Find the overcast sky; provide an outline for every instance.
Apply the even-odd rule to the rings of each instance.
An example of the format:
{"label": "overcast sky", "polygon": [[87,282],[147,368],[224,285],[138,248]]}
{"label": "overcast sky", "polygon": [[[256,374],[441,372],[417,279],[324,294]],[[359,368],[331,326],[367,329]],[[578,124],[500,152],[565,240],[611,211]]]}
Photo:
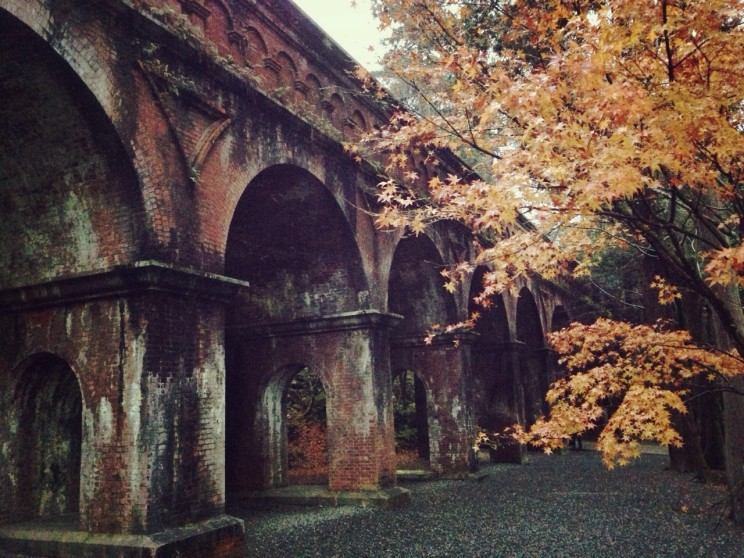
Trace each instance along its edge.
{"label": "overcast sky", "polygon": [[377,22],[372,18],[369,0],[356,0],[356,7],[352,7],[352,0],[292,0],[354,58],[366,68],[372,70],[379,67],[375,63],[379,55],[369,52],[369,47],[377,44],[377,39],[380,34],[377,28]]}

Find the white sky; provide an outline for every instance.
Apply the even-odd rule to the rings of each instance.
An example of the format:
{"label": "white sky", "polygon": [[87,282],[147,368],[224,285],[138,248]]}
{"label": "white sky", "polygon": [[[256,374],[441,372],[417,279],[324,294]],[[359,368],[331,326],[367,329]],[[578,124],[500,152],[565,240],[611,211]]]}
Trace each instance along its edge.
{"label": "white sky", "polygon": [[377,23],[372,16],[369,0],[356,0],[356,7],[352,7],[352,0],[292,0],[353,57],[356,61],[369,70],[374,70],[380,68],[376,61],[379,55],[369,51],[369,47],[377,44],[380,33],[377,27]]}

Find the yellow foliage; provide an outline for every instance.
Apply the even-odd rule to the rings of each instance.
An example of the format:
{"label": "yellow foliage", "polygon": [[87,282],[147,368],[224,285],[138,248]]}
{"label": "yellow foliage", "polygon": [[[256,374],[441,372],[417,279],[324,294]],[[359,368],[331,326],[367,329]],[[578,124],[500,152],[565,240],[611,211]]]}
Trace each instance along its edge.
{"label": "yellow foliage", "polygon": [[[392,30],[391,48],[385,62],[407,87],[406,111],[395,112],[386,128],[369,136],[363,147],[385,158],[391,178],[379,184],[380,226],[407,226],[417,235],[431,222],[443,219],[460,221],[491,242],[477,248],[476,264],[488,266],[481,303],[491,295],[514,288],[522,277],[588,273],[601,247],[632,240],[675,271],[675,281],[656,277],[652,283],[662,303],[673,303],[690,284],[714,309],[736,347],[744,354],[741,305],[726,298],[721,287],[744,286],[744,247],[740,228],[744,212],[744,22],[741,0],[691,0],[684,2],[633,0],[601,0],[594,2],[495,0],[490,10],[464,0],[372,0],[382,27]],[[694,376],[742,374],[742,364],[736,356],[695,348],[686,333],[601,320],[590,326],[574,326],[550,339],[571,375],[553,385],[548,395],[552,414],[516,436],[552,451],[568,438],[598,423],[608,400],[618,405],[598,442],[609,465],[626,463],[639,454],[638,442],[649,439],[673,446],[681,442],[670,421],[671,412],[683,412],[684,385]],[[472,164],[481,177],[437,169],[441,149],[449,149]],[[425,184],[413,185],[414,153],[433,173]],[[454,292],[461,275],[445,276],[447,290]]]}
{"label": "yellow foliage", "polygon": [[[430,177],[426,186],[433,210],[426,221],[442,218],[459,220],[479,231],[500,236],[508,229],[513,237],[534,234],[519,225],[520,215],[527,215],[536,237],[557,239],[573,253],[592,253],[615,237],[597,237],[598,222],[619,221],[645,238],[666,227],[670,241],[654,246],[663,256],[680,259],[674,248],[680,243],[700,252],[681,258],[686,272],[699,274],[701,258],[709,285],[743,282],[744,254],[738,231],[744,175],[744,26],[740,0],[693,0],[686,2],[631,0],[606,0],[590,3],[567,3],[560,0],[495,2],[502,10],[485,11],[464,0],[374,0],[381,27],[393,29],[392,47],[385,62],[418,96],[408,104],[411,112],[396,111],[386,129],[367,138],[367,147],[388,158],[388,171],[412,180],[410,152],[420,153],[434,164],[438,148],[447,147],[475,162],[484,180],[452,175]],[[524,253],[510,247],[493,256],[509,257],[511,278],[535,272],[548,276],[567,270],[565,255],[542,254],[540,248]],[[379,200],[401,214],[402,221],[412,221],[411,200],[402,191],[384,188]],[[654,219],[643,221],[623,203],[644,199]],[[666,303],[678,296],[670,285],[658,290]],[[588,268],[578,261],[578,273]]]}
{"label": "yellow foliage", "polygon": [[[672,411],[686,413],[684,400],[685,387],[691,378],[712,373],[723,376],[744,375],[744,361],[736,355],[700,347],[693,343],[687,331],[665,331],[662,326],[633,325],[601,318],[592,325],[575,324],[549,336],[551,347],[557,351],[569,375],[553,383],[546,397],[551,406],[550,418],[538,420],[528,432],[520,431],[518,440],[549,450],[562,446],[571,436],[592,429],[603,419],[608,419],[598,439],[598,447],[608,467],[626,464],[639,455],[639,442],[654,441],[663,445],[681,446],[682,440],[672,424]],[[617,405],[612,415],[606,418],[605,405]]]}

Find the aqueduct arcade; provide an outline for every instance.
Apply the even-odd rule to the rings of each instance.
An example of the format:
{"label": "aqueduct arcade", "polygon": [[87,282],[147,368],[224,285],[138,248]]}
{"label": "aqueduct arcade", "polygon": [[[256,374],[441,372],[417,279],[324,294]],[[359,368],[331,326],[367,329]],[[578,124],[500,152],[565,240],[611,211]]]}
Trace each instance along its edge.
{"label": "aqueduct arcade", "polygon": [[[441,474],[462,474],[471,468],[474,428],[531,418],[541,411],[539,394],[551,374],[543,333],[568,320],[559,293],[538,281],[525,283],[521,292],[501,297],[471,334],[426,345],[422,338],[430,325],[466,319],[483,270],[453,295],[442,289],[439,271],[472,250],[468,231],[452,223],[440,223],[418,236],[374,227],[375,173],[346,154],[342,145],[387,118],[384,110],[362,95],[351,73],[354,63],[288,0],[0,0],[0,402],[0,549],[54,556],[85,555],[168,556],[240,556],[250,539],[241,521],[225,513],[226,504],[251,492],[286,485],[287,458],[284,395],[292,375],[306,367],[319,377],[327,395],[329,491],[383,491],[397,485],[390,372],[410,369],[424,386],[430,467]],[[37,527],[51,520],[62,522],[66,536],[44,540],[26,536],[28,521]]]}

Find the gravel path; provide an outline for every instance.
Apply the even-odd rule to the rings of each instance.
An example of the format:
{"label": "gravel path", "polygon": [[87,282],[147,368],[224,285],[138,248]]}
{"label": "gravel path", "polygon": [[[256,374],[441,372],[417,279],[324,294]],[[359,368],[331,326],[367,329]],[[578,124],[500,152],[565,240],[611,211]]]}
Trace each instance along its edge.
{"label": "gravel path", "polygon": [[721,517],[721,507],[709,508],[725,496],[722,487],[698,484],[689,476],[664,470],[669,461],[665,456],[645,455],[629,467],[606,471],[595,451],[576,451],[553,456],[532,453],[525,465],[484,465],[487,477],[479,481],[438,481],[402,484],[412,491],[412,505],[404,510],[388,511],[348,508],[299,508],[247,509],[240,515],[245,519],[250,557],[321,557],[325,558],[400,557],[644,557],[713,557],[744,558],[744,529],[734,527]]}

